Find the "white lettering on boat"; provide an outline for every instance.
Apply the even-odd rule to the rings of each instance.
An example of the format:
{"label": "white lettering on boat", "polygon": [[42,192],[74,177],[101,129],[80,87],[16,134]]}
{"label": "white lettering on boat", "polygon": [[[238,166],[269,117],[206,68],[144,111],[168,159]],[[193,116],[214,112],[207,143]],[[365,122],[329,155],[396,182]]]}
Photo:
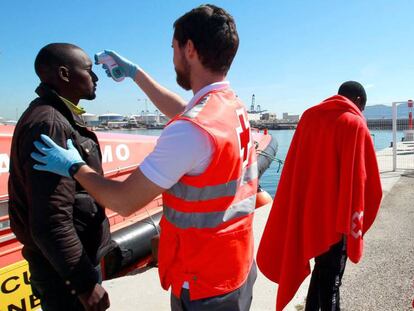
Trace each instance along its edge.
{"label": "white lettering on boat", "polygon": [[113,162],[112,147],[111,145],[104,145],[102,149],[102,162],[104,163]]}
{"label": "white lettering on boat", "polygon": [[8,154],[0,154],[0,174],[4,173],[8,173],[9,171],[9,164],[10,160]]}
{"label": "white lettering on boat", "polygon": [[[124,144],[119,144],[115,146],[115,155],[116,159],[115,160],[122,161],[126,161],[129,159],[130,155],[130,151],[128,145]],[[112,145],[104,145],[102,149],[102,162],[105,163],[109,163],[114,161],[114,152],[113,153],[114,146]]]}
{"label": "white lettering on boat", "polygon": [[118,144],[116,148],[116,155],[119,160],[124,161],[128,160],[130,155],[130,152],[128,146],[125,144]]}

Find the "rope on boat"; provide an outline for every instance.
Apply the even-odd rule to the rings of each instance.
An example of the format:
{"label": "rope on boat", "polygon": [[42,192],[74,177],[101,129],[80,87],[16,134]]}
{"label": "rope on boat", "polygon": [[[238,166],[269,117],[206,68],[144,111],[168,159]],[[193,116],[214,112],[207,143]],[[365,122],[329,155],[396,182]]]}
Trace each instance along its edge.
{"label": "rope on boat", "polygon": [[282,166],[284,163],[284,161],[263,150],[256,150],[257,155],[261,155],[271,160],[271,161],[275,161],[278,165],[277,172],[278,174],[281,168],[281,164]]}
{"label": "rope on boat", "polygon": [[158,236],[160,233],[158,227],[155,222],[148,210],[146,206],[145,209],[149,217],[149,220],[150,218],[152,224],[157,232]]}

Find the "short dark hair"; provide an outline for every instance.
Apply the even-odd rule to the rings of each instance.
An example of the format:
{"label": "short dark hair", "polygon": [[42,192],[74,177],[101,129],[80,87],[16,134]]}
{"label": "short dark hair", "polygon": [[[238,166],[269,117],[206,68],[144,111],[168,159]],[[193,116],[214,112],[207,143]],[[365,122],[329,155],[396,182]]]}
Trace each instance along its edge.
{"label": "short dark hair", "polygon": [[73,56],[72,51],[75,49],[82,49],[74,44],[66,43],[52,43],[43,47],[39,52],[36,58],[34,63],[35,71],[38,76],[42,82],[50,76],[51,72],[60,66],[69,66],[73,64]]}
{"label": "short dark hair", "polygon": [[191,40],[200,57],[201,63],[207,68],[214,72],[226,74],[229,69],[238,49],[239,39],[235,22],[232,16],[223,9],[211,4],[206,4],[193,9],[177,19],[174,23],[174,37],[178,42],[179,46],[182,47],[186,44],[188,40]]}
{"label": "short dark hair", "polygon": [[341,95],[349,99],[354,102],[355,102],[356,98],[360,96],[362,106],[364,107],[366,103],[367,99],[366,91],[365,90],[363,86],[359,82],[353,81],[348,81],[343,83],[340,87],[338,91],[338,95]]}

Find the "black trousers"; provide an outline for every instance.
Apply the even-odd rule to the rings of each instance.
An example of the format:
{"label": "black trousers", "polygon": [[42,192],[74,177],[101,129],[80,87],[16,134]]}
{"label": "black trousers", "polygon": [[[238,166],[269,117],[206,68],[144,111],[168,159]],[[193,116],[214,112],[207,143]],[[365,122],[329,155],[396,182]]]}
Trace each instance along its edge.
{"label": "black trousers", "polygon": [[[68,287],[64,283],[61,277],[57,273],[52,275],[50,274],[43,278],[37,277],[31,277],[30,281],[33,293],[36,297],[40,299],[42,311],[83,311],[85,310],[79,299],[77,295],[69,292]],[[101,271],[100,266],[97,266],[96,269],[99,273],[101,277]],[[101,283],[101,280],[98,282]]]}
{"label": "black trousers", "polygon": [[174,311],[248,311],[250,308],[252,300],[252,292],[254,283],[257,277],[257,267],[254,261],[247,280],[241,287],[229,293],[223,295],[217,296],[196,300],[190,300],[188,289],[182,289],[181,297],[177,298],[171,292],[171,310]]}
{"label": "black trousers", "polygon": [[307,296],[305,311],[316,311],[320,310],[325,311],[335,311],[340,310],[340,298],[339,289],[344,271],[347,258],[346,247],[346,240],[344,237],[340,242],[331,246],[329,250],[321,255],[315,258],[315,265],[312,274]]}

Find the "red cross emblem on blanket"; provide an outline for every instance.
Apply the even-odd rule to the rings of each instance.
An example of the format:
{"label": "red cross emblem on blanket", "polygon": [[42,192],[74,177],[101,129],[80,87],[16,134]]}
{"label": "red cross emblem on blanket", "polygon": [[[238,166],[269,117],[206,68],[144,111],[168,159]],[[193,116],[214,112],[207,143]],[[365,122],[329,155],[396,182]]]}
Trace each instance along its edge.
{"label": "red cross emblem on blanket", "polygon": [[353,216],[352,217],[352,225],[351,232],[352,236],[356,239],[360,237],[362,237],[362,231],[363,215],[363,211],[359,212],[354,212]]}

